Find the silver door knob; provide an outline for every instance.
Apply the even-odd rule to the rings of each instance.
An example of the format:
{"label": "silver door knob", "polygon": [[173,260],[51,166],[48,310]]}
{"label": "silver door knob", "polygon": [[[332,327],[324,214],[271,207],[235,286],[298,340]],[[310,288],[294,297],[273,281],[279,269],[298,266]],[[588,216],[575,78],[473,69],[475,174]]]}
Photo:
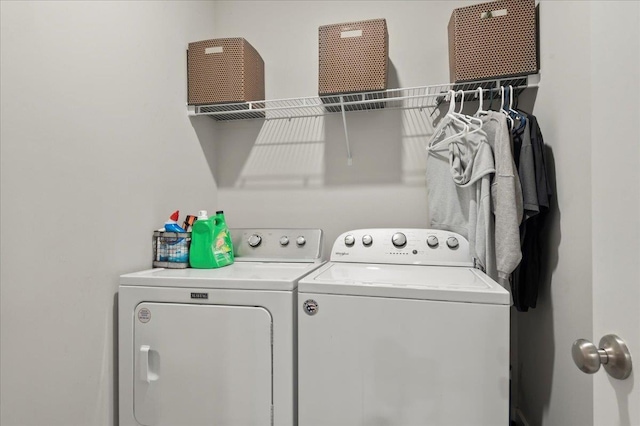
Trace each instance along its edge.
{"label": "silver door knob", "polygon": [[621,338],[612,334],[604,336],[600,341],[599,348],[592,343],[584,339],[579,339],[574,342],[572,348],[572,355],[574,362],[581,371],[589,374],[593,374],[599,370],[601,365],[603,365],[607,373],[616,379],[623,380],[629,377],[632,370],[632,361],[630,353],[626,344]]}

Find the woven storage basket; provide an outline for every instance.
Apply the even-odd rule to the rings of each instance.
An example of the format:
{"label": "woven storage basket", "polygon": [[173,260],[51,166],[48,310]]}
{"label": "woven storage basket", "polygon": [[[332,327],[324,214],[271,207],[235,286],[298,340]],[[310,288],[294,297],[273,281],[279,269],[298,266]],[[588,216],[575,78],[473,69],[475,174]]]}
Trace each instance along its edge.
{"label": "woven storage basket", "polygon": [[452,82],[460,82],[491,78],[534,74],[539,70],[538,61],[535,4],[535,0],[499,0],[491,2],[455,9],[452,14],[448,25],[450,76]]}
{"label": "woven storage basket", "polygon": [[264,75],[264,62],[256,50],[244,38],[222,38],[189,43],[187,58],[188,62],[188,105],[202,105],[222,103],[231,103],[264,100],[265,96]]}
{"label": "woven storage basket", "polygon": [[385,19],[377,19],[356,22],[319,26],[319,96],[359,92],[387,90],[388,56],[388,33]]}

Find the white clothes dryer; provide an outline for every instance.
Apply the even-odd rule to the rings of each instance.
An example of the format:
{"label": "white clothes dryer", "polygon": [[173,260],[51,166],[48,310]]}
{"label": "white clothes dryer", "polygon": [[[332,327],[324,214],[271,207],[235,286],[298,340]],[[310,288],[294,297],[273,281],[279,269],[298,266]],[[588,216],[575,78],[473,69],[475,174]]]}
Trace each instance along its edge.
{"label": "white clothes dryer", "polygon": [[295,305],[297,282],[321,265],[322,230],[313,229],[231,229],[236,257],[234,264],[218,269],[154,269],[120,276],[119,296],[119,422],[120,426],[156,425],[292,425],[296,423],[296,312]]}
{"label": "white clothes dryer", "polygon": [[438,230],[414,229],[362,229],[341,234],[333,246],[330,261],[300,281],[298,288],[299,425],[303,426],[410,425],[480,425],[493,426],[509,424],[509,292],[478,269],[473,268],[468,242],[459,234]]}

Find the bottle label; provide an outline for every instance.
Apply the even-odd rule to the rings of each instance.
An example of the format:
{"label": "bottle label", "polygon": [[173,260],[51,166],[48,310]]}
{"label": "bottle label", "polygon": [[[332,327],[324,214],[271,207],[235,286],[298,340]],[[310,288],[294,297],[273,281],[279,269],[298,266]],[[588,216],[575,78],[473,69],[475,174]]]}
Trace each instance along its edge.
{"label": "bottle label", "polygon": [[228,232],[224,230],[219,232],[216,238],[214,249],[214,254],[219,262],[231,262],[232,258],[231,254],[232,252],[232,248],[228,242]]}

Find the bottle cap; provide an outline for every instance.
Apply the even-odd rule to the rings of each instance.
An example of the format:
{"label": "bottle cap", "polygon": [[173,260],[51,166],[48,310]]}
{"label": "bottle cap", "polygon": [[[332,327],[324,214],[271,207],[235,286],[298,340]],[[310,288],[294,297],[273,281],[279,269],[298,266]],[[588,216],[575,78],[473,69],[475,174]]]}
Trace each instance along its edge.
{"label": "bottle cap", "polygon": [[208,214],[207,210],[202,210],[198,212],[198,219],[208,219]]}
{"label": "bottle cap", "polygon": [[216,214],[222,214],[225,212],[221,210],[218,211],[216,211]]}
{"label": "bottle cap", "polygon": [[170,216],[170,220],[177,222],[177,221],[179,217],[179,210],[177,210]]}

